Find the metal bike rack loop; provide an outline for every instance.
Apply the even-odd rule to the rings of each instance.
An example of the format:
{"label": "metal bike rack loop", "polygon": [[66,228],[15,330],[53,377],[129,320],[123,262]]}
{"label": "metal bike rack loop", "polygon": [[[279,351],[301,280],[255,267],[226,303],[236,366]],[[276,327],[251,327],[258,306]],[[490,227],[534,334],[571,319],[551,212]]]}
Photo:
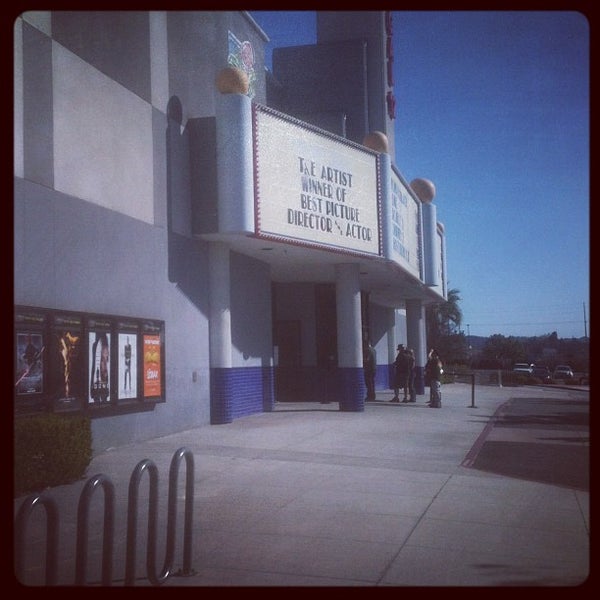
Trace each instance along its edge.
{"label": "metal bike rack loop", "polygon": [[55,585],[57,580],[57,567],[59,520],[58,508],[54,499],[45,492],[39,494],[33,494],[26,497],[20,507],[16,519],[15,556],[15,572],[18,579],[24,581],[25,554],[26,546],[25,540],[28,520],[35,507],[39,505],[45,507],[46,517],[46,551],[45,586]]}
{"label": "metal bike rack loop", "polygon": [[[125,585],[135,585],[135,567],[137,552],[138,490],[143,473],[147,470],[150,478],[146,564],[148,580],[154,585],[162,585],[172,574],[187,576],[193,574],[191,567],[191,555],[194,479],[194,468],[193,454],[185,448],[181,448],[175,452],[172,459],[169,474],[167,529],[165,558],[162,570],[158,575],[156,563],[158,493],[158,471],[156,465],[148,459],[140,461],[132,473],[129,486],[127,538],[127,548]],[[182,459],[186,459],[186,475],[183,553],[183,569],[173,574],[173,568],[175,549],[178,477],[180,466]]]}
{"label": "metal bike rack loop", "polygon": [[100,485],[104,491],[104,518],[102,564],[102,585],[110,587],[112,580],[112,572],[114,537],[114,518],[115,498],[114,485],[108,477],[102,474],[97,474],[87,481],[82,491],[78,506],[77,529],[76,558],[75,585],[85,585],[86,581],[89,522],[89,508],[92,495]]}
{"label": "metal bike rack loop", "polygon": [[[137,553],[137,531],[139,488],[142,475],[146,470],[149,475],[149,501],[147,534],[148,546],[156,544],[158,497],[158,468],[149,458],[138,462],[130,477],[128,500],[127,531],[126,556],[125,585],[135,585],[135,569]],[[147,571],[151,571],[148,562],[149,553],[147,549]]]}

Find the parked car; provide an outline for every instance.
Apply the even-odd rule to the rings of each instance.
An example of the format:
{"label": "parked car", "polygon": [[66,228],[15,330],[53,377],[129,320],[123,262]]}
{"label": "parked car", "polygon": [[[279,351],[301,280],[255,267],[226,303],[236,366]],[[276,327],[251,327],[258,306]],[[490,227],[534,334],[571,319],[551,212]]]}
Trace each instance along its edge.
{"label": "parked car", "polygon": [[553,379],[571,379],[575,376],[571,367],[567,365],[557,365],[553,373]]}
{"label": "parked car", "polygon": [[532,369],[532,376],[540,380],[544,383],[552,383],[552,378],[551,373],[548,367],[544,366],[536,366],[534,365]]}
{"label": "parked car", "polygon": [[512,370],[515,372],[531,374],[532,370],[532,366],[528,363],[515,363]]}

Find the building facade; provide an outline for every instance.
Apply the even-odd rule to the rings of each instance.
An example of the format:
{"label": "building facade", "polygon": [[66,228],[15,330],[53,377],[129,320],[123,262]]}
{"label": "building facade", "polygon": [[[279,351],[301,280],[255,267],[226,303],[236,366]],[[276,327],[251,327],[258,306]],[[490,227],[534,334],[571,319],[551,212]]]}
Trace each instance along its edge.
{"label": "building facade", "polygon": [[402,343],[416,350],[417,392],[423,394],[423,371],[426,355],[425,306],[446,298],[445,231],[437,220],[433,184],[420,178],[408,184],[393,161],[395,108],[391,13],[382,12],[318,12],[316,45],[274,49],[272,72],[265,69],[266,35],[246,11],[25,12],[15,23],[14,193],[15,415],[43,411],[91,415],[94,451],[208,424],[224,424],[249,414],[273,410],[279,401],[339,402],[340,411],[364,411],[363,345],[370,338],[378,355],[376,388],[389,390],[396,345]]}

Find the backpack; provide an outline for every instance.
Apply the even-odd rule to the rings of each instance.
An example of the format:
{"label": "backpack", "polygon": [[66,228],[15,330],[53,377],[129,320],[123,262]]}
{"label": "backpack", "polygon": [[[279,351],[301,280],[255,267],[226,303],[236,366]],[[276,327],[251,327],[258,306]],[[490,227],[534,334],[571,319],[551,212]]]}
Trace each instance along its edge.
{"label": "backpack", "polygon": [[396,372],[404,373],[408,371],[408,362],[407,357],[404,352],[400,352],[396,358],[395,362]]}
{"label": "backpack", "polygon": [[440,381],[443,373],[442,362],[438,359],[431,359],[427,362],[426,369],[426,374],[429,379],[434,379]]}

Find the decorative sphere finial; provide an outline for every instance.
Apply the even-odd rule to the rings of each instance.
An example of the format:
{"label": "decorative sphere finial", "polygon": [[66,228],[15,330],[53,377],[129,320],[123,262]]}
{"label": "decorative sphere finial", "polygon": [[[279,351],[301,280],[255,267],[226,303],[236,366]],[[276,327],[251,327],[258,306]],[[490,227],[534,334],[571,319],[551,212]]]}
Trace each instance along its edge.
{"label": "decorative sphere finial", "polygon": [[363,145],[375,151],[382,153],[389,153],[389,148],[388,139],[386,135],[379,131],[373,131],[366,135],[363,141]]}
{"label": "decorative sphere finial", "polygon": [[416,194],[420,200],[424,203],[430,203],[433,199],[435,197],[436,191],[435,185],[430,180],[421,178],[417,178],[411,181],[410,186]]}
{"label": "decorative sphere finial", "polygon": [[243,71],[235,67],[229,66],[218,72],[216,79],[216,86],[219,92],[223,94],[240,94],[245,95],[248,93],[249,85],[248,75]]}

